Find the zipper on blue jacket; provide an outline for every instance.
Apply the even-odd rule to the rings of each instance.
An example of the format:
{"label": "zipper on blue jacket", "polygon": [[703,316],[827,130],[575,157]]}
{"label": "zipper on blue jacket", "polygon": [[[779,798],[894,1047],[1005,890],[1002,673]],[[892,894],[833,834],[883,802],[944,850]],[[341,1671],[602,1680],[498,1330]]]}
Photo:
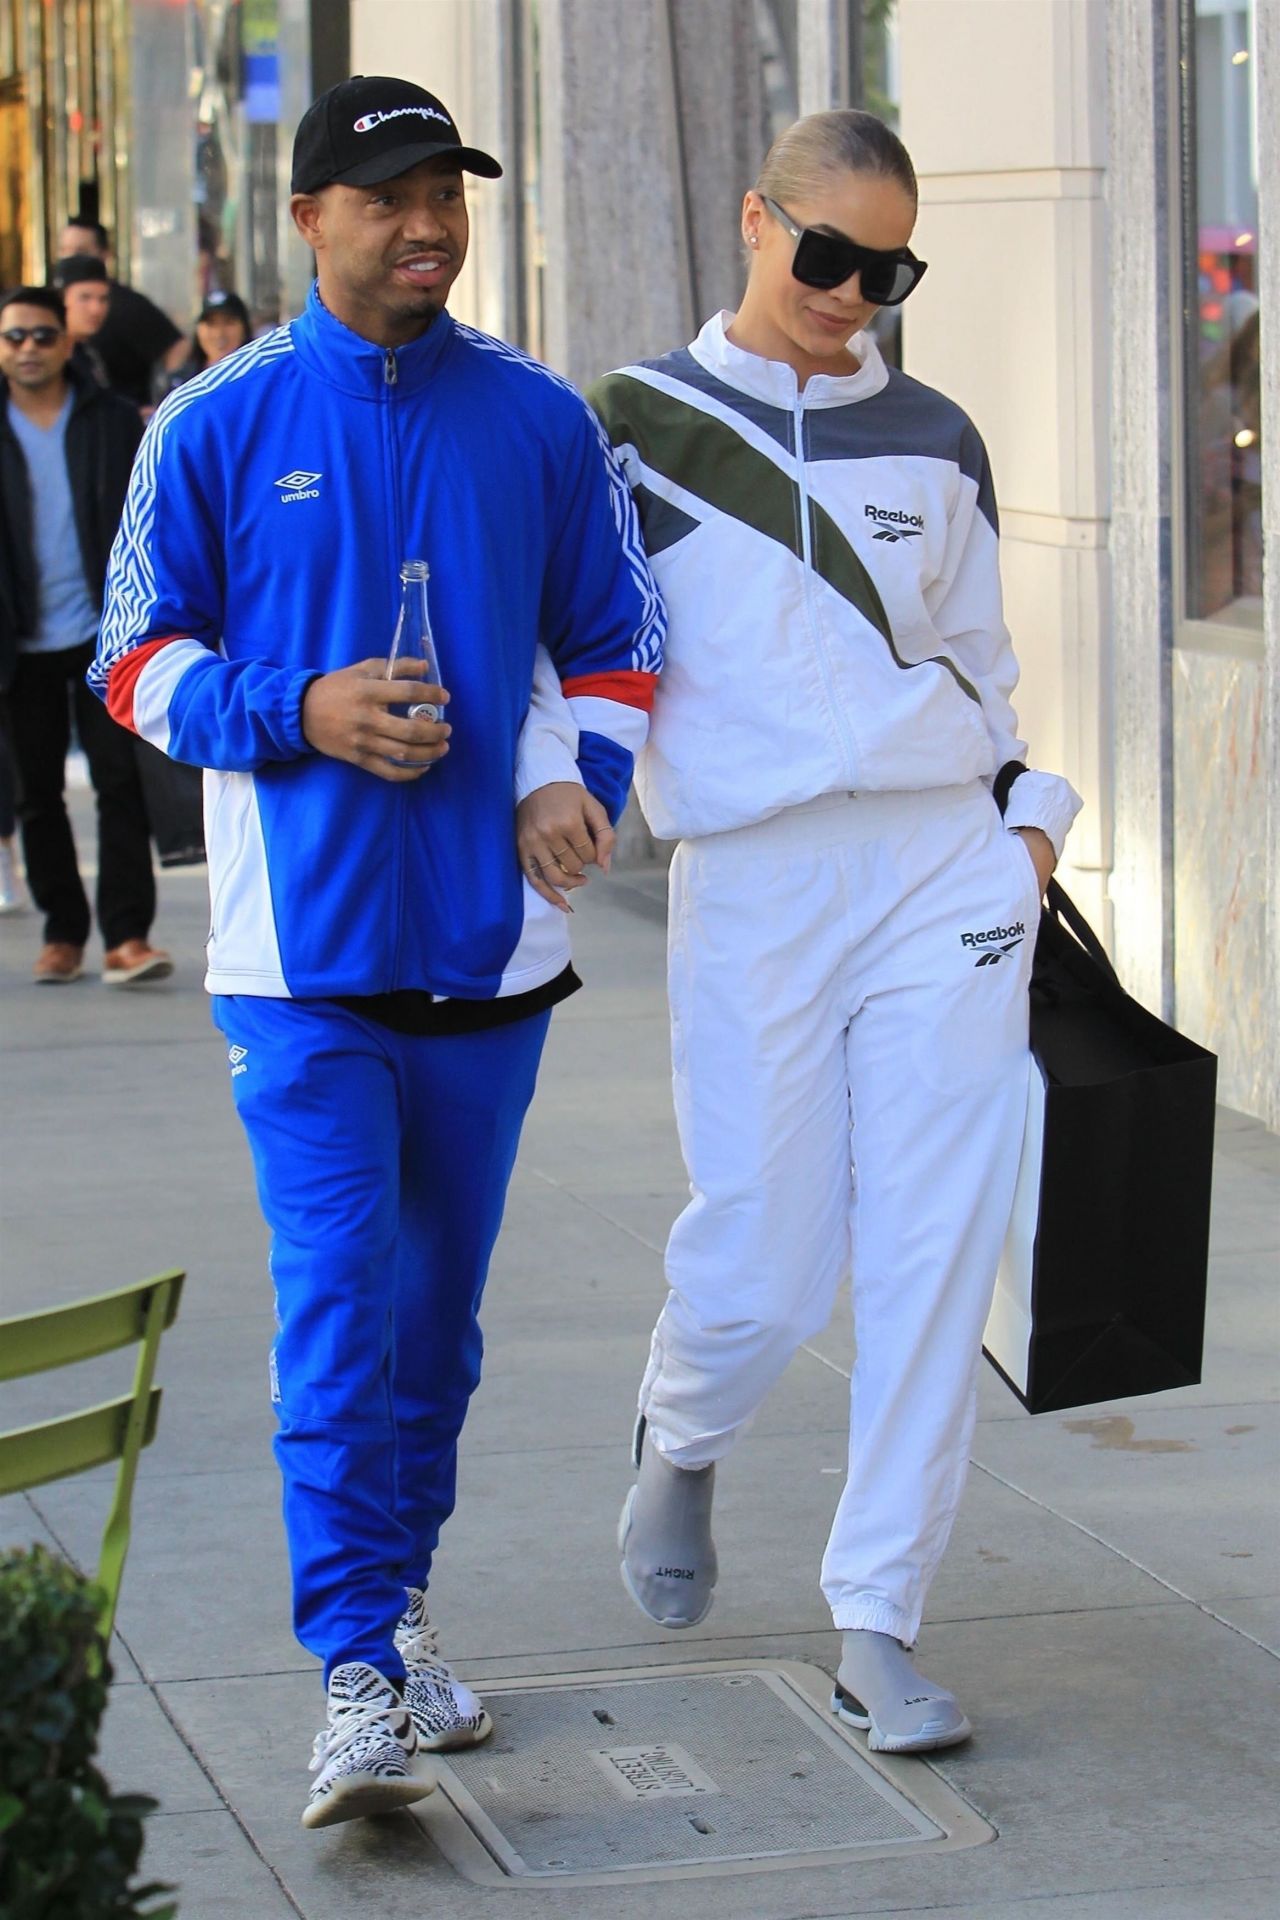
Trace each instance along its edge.
{"label": "zipper on blue jacket", "polygon": [[[387,348],[384,352],[384,378],[383,415],[390,476],[391,522],[394,546],[393,576],[397,578],[401,562],[410,557],[405,553],[401,514],[400,473],[395,419],[391,411],[393,396],[390,390],[398,386],[398,367],[394,350]],[[405,912],[409,790],[409,782],[398,793],[399,811],[398,856],[396,882],[396,919],[391,950],[391,973],[386,990],[395,990],[399,977]]]}
{"label": "zipper on blue jacket", "polygon": [[803,596],[807,626],[818,661],[831,711],[845,752],[851,785],[859,774],[853,743],[839,703],[826,647],[819,630],[819,622],[811,604],[812,580],[813,575],[812,514],[808,485],[804,435],[804,393],[797,380],[794,414],[794,451],[796,460],[801,514],[801,554],[803,573]]}

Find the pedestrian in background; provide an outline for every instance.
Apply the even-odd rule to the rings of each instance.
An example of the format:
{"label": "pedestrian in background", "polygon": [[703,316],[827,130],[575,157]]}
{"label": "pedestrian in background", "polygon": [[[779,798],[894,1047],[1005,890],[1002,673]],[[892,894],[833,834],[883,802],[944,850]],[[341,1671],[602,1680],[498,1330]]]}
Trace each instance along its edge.
{"label": "pedestrian in background", "polygon": [[209,366],[217,364],[252,339],[251,317],[244,302],[235,292],[215,290],[208,295],[194,324],[189,351],[181,365],[171,370],[161,369],[155,376],[153,391],[156,402]]}
{"label": "pedestrian in background", "polygon": [[111,986],[131,986],[165,978],[172,970],[170,955],[149,945],[156,901],[147,816],[131,738],[89,693],[83,678],[93,658],[104,578],[142,428],[135,407],[96,384],[74,361],[61,294],[47,287],[19,287],[0,297],[0,369],[7,399],[0,418],[0,675],[18,778],[21,831],[28,886],[44,917],[44,945],[33,966],[40,984],[65,984],[80,978],[91,919],[65,800],[65,768],[72,711],[96,796],[98,836],[97,918],[104,945],[103,980]]}
{"label": "pedestrian in background", "polygon": [[[454,1505],[458,1437],[481,1369],[479,1304],[552,1008],[576,988],[563,913],[521,878],[515,843],[515,756],[539,642],[590,707],[567,747],[573,780],[564,836],[545,858],[567,877],[607,863],[661,655],[661,616],[626,486],[592,415],[569,386],[505,344],[452,321],[445,305],[469,244],[463,172],[497,177],[498,162],[463,143],[443,104],[408,81],[363,76],[333,87],[303,116],[294,146],[292,215],[318,269],[304,315],[190,380],[159,409],[140,452],[113,564],[93,685],[136,730],[175,756],[205,765],[212,915],[208,981],[269,1227],[278,1323],[271,1372],[298,1638],[322,1660],[328,1705],[303,1824],[313,1828],[417,1800],[434,1784],[422,1750],[471,1745],[491,1731],[482,1703],[444,1664],[424,1596],[440,1532]],[[421,650],[389,675],[388,642],[421,642],[427,591],[446,693]]]}
{"label": "pedestrian in background", "polygon": [[[186,342],[171,318],[143,293],[115,279],[108,278],[109,300],[106,315],[93,343],[105,367],[109,384],[144,411],[151,405],[153,379],[158,368],[176,366],[185,356]],[[76,214],[63,229],[58,242],[59,258],[89,255],[97,258],[109,272],[112,264],[109,236],[105,226],[83,214]]]}
{"label": "pedestrian in background", "polygon": [[79,255],[60,260],[55,267],[50,282],[63,296],[67,330],[72,342],[74,361],[101,386],[108,387],[112,384],[107,366],[99,345],[99,337],[108,313],[110,293],[106,268],[100,260],[91,255]]}
{"label": "pedestrian in background", "polygon": [[[848,1475],[823,1562],[823,1586],[843,1646],[833,1707],[883,1750],[915,1753],[965,1740],[970,1724],[950,1691],[921,1677],[910,1659],[929,1585],[947,1543],[966,1472],[983,1331],[1012,1204],[1029,1091],[1028,988],[1040,898],[1080,802],[1063,778],[1029,771],[1010,698],[1019,675],[1001,610],[995,499],[983,442],[958,405],[885,364],[867,328],[879,307],[901,305],[926,272],[909,248],[917,207],[915,175],[903,143],[874,115],[847,109],[803,119],[778,140],[741,209],[749,279],[739,311],[713,317],[689,347],[606,377],[592,395],[632,482],[670,623],[668,660],[637,782],[651,830],[679,843],[671,870],[670,987],[677,1120],[692,1193],[667,1245],[668,1292],[641,1387],[634,1486],[619,1528],[624,1580],[641,1611],[664,1627],[694,1626],[711,1607],[718,1569],[711,1523],[714,1473],[800,1345],[826,1326],[840,1284],[852,1272],[856,1340]],[[538,845],[545,797],[535,792],[522,808],[522,846]],[[526,731],[522,786],[537,774],[539,718]]]}

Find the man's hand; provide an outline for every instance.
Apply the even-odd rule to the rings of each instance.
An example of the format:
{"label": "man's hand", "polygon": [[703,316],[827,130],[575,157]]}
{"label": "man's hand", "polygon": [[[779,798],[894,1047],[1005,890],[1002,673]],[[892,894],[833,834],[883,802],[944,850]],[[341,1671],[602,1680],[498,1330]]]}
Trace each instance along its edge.
{"label": "man's hand", "polygon": [[604,807],[580,784],[569,781],[549,783],[529,794],[517,807],[517,843],[521,868],[530,885],[542,897],[565,912],[573,909],[563,895],[587,883],[586,866],[594,864],[607,874],[616,840]]}
{"label": "man's hand", "polygon": [[449,725],[442,721],[405,718],[403,711],[410,704],[423,702],[442,707],[451,697],[444,689],[425,680],[425,669],[418,661],[399,661],[394,679],[386,679],[387,660],[371,659],[324,675],[312,682],[304,695],[301,719],[304,736],[318,752],[361,768],[390,782],[416,781],[448,752]]}
{"label": "man's hand", "polygon": [[1042,898],[1057,865],[1057,859],[1052,842],[1042,830],[1032,827],[1014,829],[1024,841],[1030,854],[1038,879]]}

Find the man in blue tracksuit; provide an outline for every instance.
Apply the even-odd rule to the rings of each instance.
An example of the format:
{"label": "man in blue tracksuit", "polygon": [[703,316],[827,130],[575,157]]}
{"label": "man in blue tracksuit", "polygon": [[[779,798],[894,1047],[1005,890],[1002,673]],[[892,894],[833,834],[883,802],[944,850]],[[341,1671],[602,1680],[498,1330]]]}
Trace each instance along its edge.
{"label": "man in blue tracksuit", "polygon": [[[212,915],[207,979],[270,1230],[279,1327],[271,1367],[299,1639],[324,1660],[329,1703],[304,1824],[314,1827],[419,1799],[434,1783],[422,1750],[474,1743],[490,1730],[482,1704],[443,1664],[423,1599],[438,1534],[453,1505],[457,1440],[481,1364],[477,1309],[552,1006],[574,990],[562,893],[607,859],[661,662],[662,615],[625,485],[591,414],[571,388],[519,352],[453,321],[444,306],[468,245],[463,170],[495,177],[498,163],[463,144],[439,100],[402,80],[358,77],[330,90],[305,115],[295,140],[292,215],[315,254],[318,278],[303,316],[209,369],[166,401],[144,439],[112,561],[93,683],[119,721],[205,774]],[[581,719],[562,778],[538,797],[544,857],[517,869],[515,747],[530,704],[536,656],[554,663]],[[441,680],[418,695],[447,718],[407,718],[405,682],[384,677],[403,561],[426,560]]]}

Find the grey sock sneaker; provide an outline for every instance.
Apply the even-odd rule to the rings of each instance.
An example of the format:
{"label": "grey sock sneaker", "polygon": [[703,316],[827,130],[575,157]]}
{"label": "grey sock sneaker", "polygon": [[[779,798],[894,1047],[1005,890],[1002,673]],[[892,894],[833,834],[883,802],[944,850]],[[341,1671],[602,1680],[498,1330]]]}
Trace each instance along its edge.
{"label": "grey sock sneaker", "polygon": [[874,1750],[899,1753],[922,1752],[956,1745],[969,1738],[973,1729],[951,1693],[921,1677],[899,1640],[885,1634],[861,1630],[844,1632],[842,1655],[831,1706],[837,1716],[869,1732],[868,1745]]}
{"label": "grey sock sneaker", "polygon": [[636,1429],[636,1457],[639,1473],[622,1511],[618,1535],[623,1582],[639,1609],[657,1624],[674,1629],[692,1627],[705,1618],[712,1604],[718,1569],[710,1522],[714,1485],[714,1464],[700,1469],[683,1469],[667,1463],[647,1436],[643,1415]]}

